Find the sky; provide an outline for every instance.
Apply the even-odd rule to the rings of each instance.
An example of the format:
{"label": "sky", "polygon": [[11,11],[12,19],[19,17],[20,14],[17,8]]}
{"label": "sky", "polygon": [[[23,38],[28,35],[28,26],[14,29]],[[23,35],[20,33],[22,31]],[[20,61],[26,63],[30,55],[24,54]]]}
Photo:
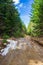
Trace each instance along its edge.
{"label": "sky", "polygon": [[31,7],[32,9],[31,5],[33,2],[33,0],[13,0],[15,3],[15,5],[18,10],[20,14],[21,19],[24,23],[27,27],[30,21],[30,19]]}

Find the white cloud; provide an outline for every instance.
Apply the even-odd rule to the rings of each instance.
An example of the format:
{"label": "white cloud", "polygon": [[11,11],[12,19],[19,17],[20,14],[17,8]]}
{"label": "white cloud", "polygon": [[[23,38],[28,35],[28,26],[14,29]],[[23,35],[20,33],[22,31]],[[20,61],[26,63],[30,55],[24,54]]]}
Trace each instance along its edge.
{"label": "white cloud", "polygon": [[16,5],[16,9],[19,9],[23,7],[23,3],[20,3],[17,7]]}
{"label": "white cloud", "polygon": [[20,9],[23,5],[23,3],[22,3],[19,5]]}
{"label": "white cloud", "polygon": [[20,0],[13,0],[14,3],[15,1],[15,5],[19,4]]}

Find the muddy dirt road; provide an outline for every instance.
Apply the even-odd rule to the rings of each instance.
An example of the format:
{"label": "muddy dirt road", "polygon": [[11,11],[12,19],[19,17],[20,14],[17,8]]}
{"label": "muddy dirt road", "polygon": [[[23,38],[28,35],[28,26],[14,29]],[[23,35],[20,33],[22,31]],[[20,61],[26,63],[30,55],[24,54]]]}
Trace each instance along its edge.
{"label": "muddy dirt road", "polygon": [[[43,65],[43,47],[36,43],[35,42],[33,43],[30,42],[28,37],[24,38],[21,38],[17,40],[18,42],[18,46],[21,42],[22,46],[21,48],[23,49],[21,49],[18,47],[15,51],[13,50],[10,51],[7,55],[3,57],[0,55],[0,65]],[[18,48],[19,48],[19,49],[18,50]]]}

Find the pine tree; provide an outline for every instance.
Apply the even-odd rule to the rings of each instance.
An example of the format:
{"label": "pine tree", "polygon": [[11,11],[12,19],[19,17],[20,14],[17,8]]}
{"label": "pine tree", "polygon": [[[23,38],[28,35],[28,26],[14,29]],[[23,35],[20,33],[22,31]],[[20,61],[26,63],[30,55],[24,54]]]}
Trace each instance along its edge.
{"label": "pine tree", "polygon": [[0,0],[0,34],[3,34],[1,35],[6,34],[11,36],[15,36],[17,32],[17,36],[18,35],[22,32],[22,22],[20,18],[20,16],[16,8],[15,7],[15,6],[12,0]]}
{"label": "pine tree", "polygon": [[32,10],[31,14],[32,13],[31,18],[30,22],[31,21],[33,25],[32,26],[31,34],[34,36],[42,36],[43,34],[43,0],[34,0],[34,3],[32,5]]}

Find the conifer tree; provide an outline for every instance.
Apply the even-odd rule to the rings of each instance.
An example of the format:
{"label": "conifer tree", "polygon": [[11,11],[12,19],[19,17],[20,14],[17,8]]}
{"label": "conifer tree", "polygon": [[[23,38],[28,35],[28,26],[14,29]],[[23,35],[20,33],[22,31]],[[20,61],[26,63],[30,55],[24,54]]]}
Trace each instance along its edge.
{"label": "conifer tree", "polygon": [[[43,36],[43,0],[34,0],[34,1],[32,5],[31,18],[30,22],[32,22],[32,24],[33,24],[31,28],[32,30],[31,29],[31,34],[34,36]],[[31,25],[31,24],[30,23],[30,25]]]}
{"label": "conifer tree", "polygon": [[5,34],[9,35],[12,36],[10,35],[15,36],[17,32],[18,36],[21,32],[22,34],[22,22],[20,18],[20,16],[17,9],[16,8],[13,1],[11,0],[0,0],[0,34],[3,34],[1,35]]}

